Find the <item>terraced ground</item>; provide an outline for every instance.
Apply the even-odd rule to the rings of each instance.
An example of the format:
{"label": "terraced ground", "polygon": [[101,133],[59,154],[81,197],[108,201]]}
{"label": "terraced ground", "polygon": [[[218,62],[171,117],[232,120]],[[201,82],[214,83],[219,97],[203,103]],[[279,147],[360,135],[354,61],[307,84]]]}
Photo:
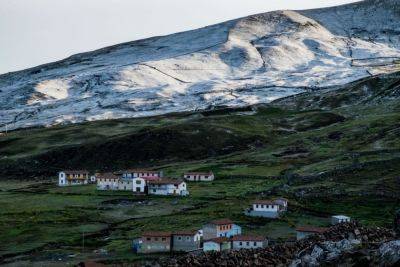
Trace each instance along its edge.
{"label": "terraced ground", "polygon": [[[101,259],[113,262],[146,260],[130,251],[131,240],[145,230],[162,230],[195,229],[213,218],[229,217],[244,227],[244,232],[264,234],[277,241],[294,237],[294,226],[306,224],[327,226],[331,214],[345,213],[367,225],[390,226],[395,210],[400,207],[400,86],[400,73],[363,79],[343,88],[321,94],[309,93],[281,100],[272,104],[240,109],[229,109],[196,113],[184,113],[148,118],[105,121],[49,128],[39,128],[14,131],[0,137],[0,228],[0,262],[12,265],[31,264],[55,264],[67,261],[72,263],[87,259]],[[163,197],[136,197],[124,192],[97,192],[94,186],[56,188],[55,173],[62,168],[85,168],[98,171],[113,170],[141,166],[162,169],[169,176],[178,177],[186,170],[213,170],[218,178],[214,182],[205,184],[189,184],[190,196],[185,198]],[[286,216],[278,220],[246,218],[242,212],[254,198],[284,196],[290,199],[290,209]]]}

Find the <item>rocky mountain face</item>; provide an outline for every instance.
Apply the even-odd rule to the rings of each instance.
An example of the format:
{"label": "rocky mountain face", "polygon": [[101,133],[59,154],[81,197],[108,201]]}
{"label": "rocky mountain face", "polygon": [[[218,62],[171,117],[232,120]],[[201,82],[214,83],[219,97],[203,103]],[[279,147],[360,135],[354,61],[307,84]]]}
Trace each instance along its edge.
{"label": "rocky mountain face", "polygon": [[119,118],[151,116],[166,113],[210,109],[223,106],[237,107],[269,102],[284,97],[310,91],[333,89],[353,81],[373,75],[392,72],[398,68],[400,60],[400,0],[370,0],[331,8],[300,11],[278,11],[255,15],[191,31],[136,41],[104,48],[96,51],[74,55],[64,60],[17,72],[0,75],[0,128],[7,125],[9,129]]}

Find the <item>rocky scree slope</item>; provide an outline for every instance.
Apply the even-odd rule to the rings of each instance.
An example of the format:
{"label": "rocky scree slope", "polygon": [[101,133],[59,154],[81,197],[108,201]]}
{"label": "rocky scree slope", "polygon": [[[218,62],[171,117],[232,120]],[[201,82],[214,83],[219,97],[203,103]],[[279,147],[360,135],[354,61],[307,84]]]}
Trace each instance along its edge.
{"label": "rocky scree slope", "polygon": [[9,129],[118,118],[150,116],[164,113],[209,109],[222,106],[236,107],[268,102],[287,96],[323,88],[331,88],[373,75],[390,72],[397,68],[400,58],[400,16],[398,0],[371,0],[337,7],[303,11],[278,11],[255,15],[195,30],[121,44],[86,53],[78,54],[60,61],[17,72],[0,75],[0,127],[7,125]]}
{"label": "rocky scree slope", "polygon": [[226,252],[214,252],[204,253],[200,255],[188,255],[161,263],[160,266],[293,266],[347,266],[397,266],[400,262],[400,255],[398,251],[400,247],[400,240],[396,240],[395,233],[388,229],[376,227],[368,228],[355,223],[339,224],[332,227],[325,233],[292,243],[276,245],[261,249],[232,251]]}

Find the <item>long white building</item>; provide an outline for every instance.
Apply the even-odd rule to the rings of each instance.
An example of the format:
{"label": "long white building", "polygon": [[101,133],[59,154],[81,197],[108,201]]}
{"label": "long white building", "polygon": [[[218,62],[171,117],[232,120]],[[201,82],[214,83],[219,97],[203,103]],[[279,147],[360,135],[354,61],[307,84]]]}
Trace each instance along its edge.
{"label": "long white building", "polygon": [[90,183],[89,172],[85,170],[77,170],[73,171],[63,171],[59,172],[58,177],[59,178],[58,185],[61,186],[65,186],[82,185]]}
{"label": "long white building", "polygon": [[177,195],[184,196],[189,194],[186,183],[182,180],[170,179],[163,178],[163,179],[148,181],[148,194],[157,195]]}

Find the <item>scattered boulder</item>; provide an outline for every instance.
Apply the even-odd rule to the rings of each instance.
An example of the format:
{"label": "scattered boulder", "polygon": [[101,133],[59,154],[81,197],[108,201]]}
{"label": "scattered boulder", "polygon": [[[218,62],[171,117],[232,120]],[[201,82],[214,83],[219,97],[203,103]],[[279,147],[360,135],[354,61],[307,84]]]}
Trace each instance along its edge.
{"label": "scattered boulder", "polygon": [[391,266],[396,265],[396,266],[400,265],[400,240],[395,240],[393,241],[387,242],[383,244],[379,247],[379,251],[381,258],[381,264],[384,266]]}

